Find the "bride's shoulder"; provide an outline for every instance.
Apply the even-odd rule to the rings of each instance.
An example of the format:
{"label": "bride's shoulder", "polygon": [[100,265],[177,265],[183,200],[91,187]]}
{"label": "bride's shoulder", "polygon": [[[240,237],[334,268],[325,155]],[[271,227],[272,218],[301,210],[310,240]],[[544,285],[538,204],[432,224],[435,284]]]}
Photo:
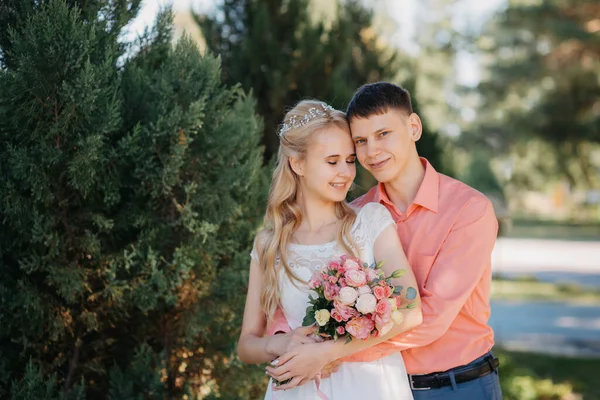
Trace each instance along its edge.
{"label": "bride's shoulder", "polygon": [[377,202],[372,202],[366,204],[357,210],[357,218],[368,218],[370,219],[375,216],[379,216],[384,217],[388,216],[391,217],[391,215],[387,208],[381,204]]}

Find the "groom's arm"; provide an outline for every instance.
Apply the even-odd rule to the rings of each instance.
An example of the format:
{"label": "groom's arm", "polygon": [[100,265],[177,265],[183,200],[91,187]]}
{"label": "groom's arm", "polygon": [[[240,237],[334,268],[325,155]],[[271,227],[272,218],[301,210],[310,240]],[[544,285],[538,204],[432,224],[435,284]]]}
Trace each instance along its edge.
{"label": "groom's arm", "polygon": [[[395,344],[394,348],[386,349],[387,354],[401,350],[428,345],[444,335],[479,283],[486,270],[491,268],[491,255],[496,239],[498,225],[491,203],[485,198],[473,198],[456,222],[443,244],[434,262],[426,283],[421,292],[423,323],[412,330],[395,337],[388,342]],[[490,299],[481,299],[482,302]]]}

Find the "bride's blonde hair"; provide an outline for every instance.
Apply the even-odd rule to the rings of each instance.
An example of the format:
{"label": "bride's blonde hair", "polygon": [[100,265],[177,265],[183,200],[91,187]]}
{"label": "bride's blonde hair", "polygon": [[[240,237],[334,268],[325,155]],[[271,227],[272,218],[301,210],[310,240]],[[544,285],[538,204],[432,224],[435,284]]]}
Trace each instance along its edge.
{"label": "bride's blonde hair", "polygon": [[[272,318],[279,303],[278,270],[282,268],[293,283],[303,283],[294,274],[287,261],[287,249],[293,234],[300,225],[303,217],[297,199],[300,182],[299,177],[290,166],[290,158],[305,159],[308,146],[315,131],[335,126],[350,134],[349,126],[344,113],[334,109],[321,101],[303,100],[294,106],[286,115],[279,131],[280,143],[276,167],[273,174],[264,221],[264,228],[257,234],[256,247],[263,276],[261,295],[261,306],[268,318]],[[344,200],[335,204],[336,217],[341,221],[341,226],[335,239],[349,255],[355,255],[355,244],[350,232],[357,215]]]}

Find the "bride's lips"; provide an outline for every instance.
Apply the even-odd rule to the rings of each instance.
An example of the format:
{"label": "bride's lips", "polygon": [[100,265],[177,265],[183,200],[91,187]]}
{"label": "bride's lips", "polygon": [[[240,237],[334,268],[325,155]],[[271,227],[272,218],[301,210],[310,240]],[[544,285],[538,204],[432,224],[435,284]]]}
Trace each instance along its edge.
{"label": "bride's lips", "polygon": [[330,182],[329,185],[335,189],[341,190],[345,190],[348,184],[348,182]]}
{"label": "bride's lips", "polygon": [[383,168],[387,163],[389,160],[389,158],[375,163],[368,163],[370,169],[375,170]]}

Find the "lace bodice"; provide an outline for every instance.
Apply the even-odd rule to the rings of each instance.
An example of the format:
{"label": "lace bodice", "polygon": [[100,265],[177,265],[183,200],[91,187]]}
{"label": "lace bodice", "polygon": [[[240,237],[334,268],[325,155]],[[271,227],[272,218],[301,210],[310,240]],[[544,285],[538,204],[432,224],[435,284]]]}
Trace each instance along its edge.
{"label": "lace bodice", "polygon": [[[382,205],[378,203],[368,203],[358,211],[356,220],[351,230],[351,234],[358,248],[361,260],[370,264],[375,261],[373,251],[375,242],[377,238],[385,228],[394,222],[388,210]],[[288,250],[288,262],[293,271],[300,280],[307,283],[315,271],[324,267],[334,257],[338,257],[344,254],[344,249],[335,241],[319,245],[312,245],[290,244]],[[308,306],[308,299],[309,291],[307,286],[292,283],[281,267],[279,274],[279,280],[280,302],[289,325],[293,329],[300,326],[305,315],[305,311]],[[251,257],[258,260],[256,249],[252,249]]]}

